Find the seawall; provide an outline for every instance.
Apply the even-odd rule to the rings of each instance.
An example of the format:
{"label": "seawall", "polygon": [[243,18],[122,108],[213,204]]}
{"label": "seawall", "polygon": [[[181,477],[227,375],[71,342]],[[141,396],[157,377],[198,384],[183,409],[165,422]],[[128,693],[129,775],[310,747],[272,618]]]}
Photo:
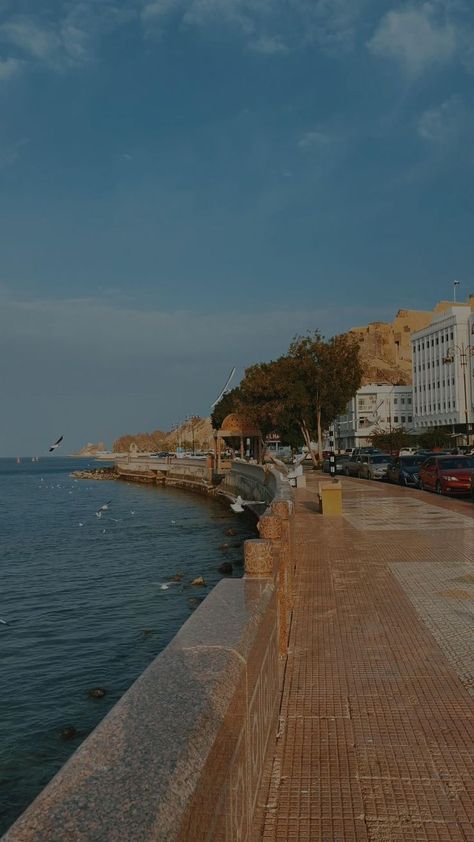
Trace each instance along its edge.
{"label": "seawall", "polygon": [[257,800],[266,754],[276,735],[280,690],[280,676],[285,657],[292,602],[293,540],[293,506],[290,486],[275,470],[236,462],[224,477],[214,477],[211,464],[181,462],[168,467],[135,459],[129,470],[118,464],[123,479],[180,485],[209,493],[268,502],[259,521],[260,538],[244,542],[245,578],[221,581],[180,630],[168,647],[157,657],[3,838],[9,842],[85,842],[90,840],[148,842],[250,842],[253,826],[259,815]]}

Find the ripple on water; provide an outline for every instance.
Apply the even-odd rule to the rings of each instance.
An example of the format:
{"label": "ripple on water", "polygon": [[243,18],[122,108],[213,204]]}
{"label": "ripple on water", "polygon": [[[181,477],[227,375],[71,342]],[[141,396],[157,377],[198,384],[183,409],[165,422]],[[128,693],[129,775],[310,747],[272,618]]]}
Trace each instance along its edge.
{"label": "ripple on water", "polygon": [[[234,564],[234,576],[242,572],[242,546],[231,546],[255,535],[251,520],[236,517],[223,506],[204,497],[177,490],[121,483],[95,483],[90,486],[73,480],[68,473],[85,464],[55,457],[35,463],[0,459],[0,491],[2,527],[0,615],[10,623],[0,628],[0,834],[19,815],[141,672],[164,647],[193,610],[189,600],[197,594],[190,581],[201,574],[207,583],[196,596],[203,598],[221,577],[217,570],[223,559],[220,544],[231,543],[224,559]],[[103,686],[108,694],[102,699],[89,699],[88,689]],[[180,571],[183,579],[163,591],[160,587]],[[66,726],[77,728],[77,736],[65,740],[61,734]],[[110,507],[99,520],[94,513],[109,498]],[[231,527],[237,532],[229,542],[223,533]]]}

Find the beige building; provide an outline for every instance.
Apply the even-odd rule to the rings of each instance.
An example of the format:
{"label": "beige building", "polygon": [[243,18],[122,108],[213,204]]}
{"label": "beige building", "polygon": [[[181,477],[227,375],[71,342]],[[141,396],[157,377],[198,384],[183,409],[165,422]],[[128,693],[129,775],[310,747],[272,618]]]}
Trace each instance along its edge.
{"label": "beige building", "polygon": [[[399,310],[392,323],[374,322],[364,327],[354,328],[349,332],[359,338],[361,350],[360,352],[364,370],[363,384],[376,383],[397,383],[407,385],[412,384],[412,334],[428,327],[439,314],[449,310],[453,305],[453,301],[440,301],[432,311]],[[474,313],[474,295],[471,295],[467,304],[457,306],[469,307]]]}

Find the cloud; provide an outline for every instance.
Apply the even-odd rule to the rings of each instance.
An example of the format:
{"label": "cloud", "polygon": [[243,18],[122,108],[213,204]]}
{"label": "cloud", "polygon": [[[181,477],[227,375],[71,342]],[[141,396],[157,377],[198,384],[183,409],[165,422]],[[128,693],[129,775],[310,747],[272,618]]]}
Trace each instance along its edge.
{"label": "cloud", "polygon": [[126,10],[115,0],[80,0],[74,3],[61,2],[59,14],[54,18],[39,14],[14,14],[7,17],[0,29],[0,39],[15,49],[31,62],[44,64],[55,70],[61,70],[82,65],[94,58],[97,44],[103,34],[122,25],[137,15],[137,10],[131,6]]}
{"label": "cloud", "polygon": [[28,145],[29,141],[27,138],[19,140],[12,144],[0,145],[0,170],[5,169],[13,165],[19,158],[24,147]]}
{"label": "cloud", "polygon": [[172,22],[185,27],[192,27],[203,32],[221,29],[242,39],[248,50],[265,55],[282,55],[292,50],[316,45],[329,52],[345,50],[353,45],[357,24],[365,8],[372,0],[145,0],[141,15],[142,22],[147,35],[157,34],[161,36]]}
{"label": "cloud", "polygon": [[331,137],[323,132],[319,131],[310,131],[304,133],[300,138],[297,145],[302,149],[327,147],[332,141]]}
{"label": "cloud", "polygon": [[288,46],[283,43],[280,36],[274,36],[262,35],[249,44],[249,49],[257,53],[264,55],[287,54],[289,50]]}
{"label": "cloud", "polygon": [[409,7],[396,11],[390,11],[382,19],[368,46],[372,53],[383,58],[396,60],[408,75],[416,76],[436,65],[447,63],[455,56],[457,50],[458,36],[457,27],[444,15],[439,15],[440,3],[426,2],[419,8]]}
{"label": "cloud", "polygon": [[0,59],[0,82],[8,80],[19,73],[23,66],[23,62],[17,59],[13,58],[7,58],[5,59]]}
{"label": "cloud", "polygon": [[440,104],[424,111],[420,116],[417,122],[417,133],[425,141],[438,146],[445,146],[458,139],[467,131],[472,136],[472,109],[467,108],[466,102],[459,96],[453,95]]}

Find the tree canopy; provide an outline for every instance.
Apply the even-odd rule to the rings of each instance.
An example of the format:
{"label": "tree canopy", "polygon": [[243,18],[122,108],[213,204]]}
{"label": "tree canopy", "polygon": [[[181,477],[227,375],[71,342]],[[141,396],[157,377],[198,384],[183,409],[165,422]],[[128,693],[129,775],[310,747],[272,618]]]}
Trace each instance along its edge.
{"label": "tree canopy", "polygon": [[362,373],[359,357],[359,346],[356,339],[349,335],[336,336],[327,340],[317,331],[302,337],[294,337],[287,354],[271,362],[254,365],[247,369],[240,385],[239,401],[246,414],[256,422],[264,434],[277,429],[283,437],[293,441],[298,430],[309,450],[312,442],[317,439],[320,459],[322,455],[322,429],[344,410],[348,402],[360,386]]}

